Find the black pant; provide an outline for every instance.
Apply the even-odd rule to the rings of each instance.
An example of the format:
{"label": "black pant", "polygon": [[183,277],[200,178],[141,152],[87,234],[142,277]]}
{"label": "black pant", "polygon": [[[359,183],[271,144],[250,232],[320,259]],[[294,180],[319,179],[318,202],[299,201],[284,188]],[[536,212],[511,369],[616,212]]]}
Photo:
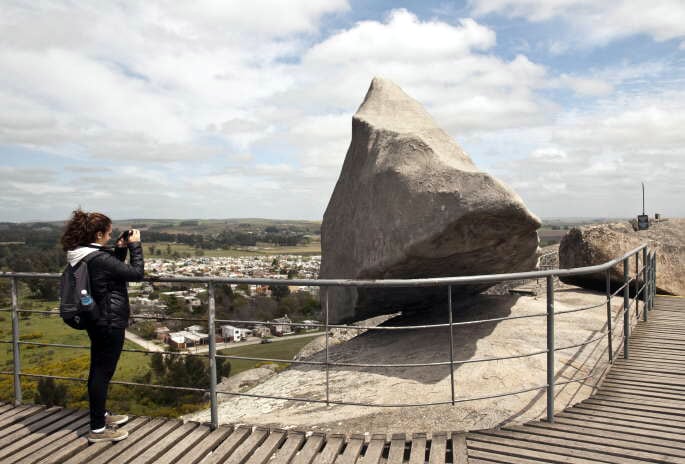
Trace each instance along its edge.
{"label": "black pant", "polygon": [[106,326],[89,326],[87,330],[91,343],[91,360],[88,381],[88,391],[90,410],[90,423],[91,431],[105,427],[105,415],[107,394],[109,383],[114,373],[123,347],[125,330],[118,328],[110,328]]}

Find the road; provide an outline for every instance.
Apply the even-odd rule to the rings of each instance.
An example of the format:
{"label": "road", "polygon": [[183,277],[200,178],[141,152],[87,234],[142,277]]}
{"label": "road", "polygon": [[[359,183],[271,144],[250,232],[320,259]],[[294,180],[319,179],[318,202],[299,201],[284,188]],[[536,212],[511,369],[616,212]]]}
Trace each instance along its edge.
{"label": "road", "polygon": [[[162,352],[169,349],[167,347],[163,347],[150,341],[146,340],[132,332],[126,330],[125,335],[126,339],[137,344],[147,351],[158,352]],[[216,343],[216,349],[229,349],[244,346],[257,344],[261,344],[261,338],[255,337],[251,337],[250,339],[240,342]],[[282,341],[293,339],[309,337],[324,334],[324,332],[310,332],[302,334],[282,337],[274,337],[270,339],[274,344]],[[200,346],[190,348],[184,352],[193,353],[206,353],[209,349],[208,345],[200,345]]]}

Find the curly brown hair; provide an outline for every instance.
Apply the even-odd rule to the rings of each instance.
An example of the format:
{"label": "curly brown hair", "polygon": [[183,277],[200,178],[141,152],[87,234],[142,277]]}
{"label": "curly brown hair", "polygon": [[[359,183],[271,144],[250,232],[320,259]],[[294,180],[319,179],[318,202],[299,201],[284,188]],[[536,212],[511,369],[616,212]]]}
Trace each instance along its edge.
{"label": "curly brown hair", "polygon": [[72,216],[66,225],[60,241],[64,251],[72,250],[76,248],[96,241],[98,232],[106,233],[112,223],[111,219],[105,215],[97,212],[87,213],[83,211],[80,208],[72,212]]}

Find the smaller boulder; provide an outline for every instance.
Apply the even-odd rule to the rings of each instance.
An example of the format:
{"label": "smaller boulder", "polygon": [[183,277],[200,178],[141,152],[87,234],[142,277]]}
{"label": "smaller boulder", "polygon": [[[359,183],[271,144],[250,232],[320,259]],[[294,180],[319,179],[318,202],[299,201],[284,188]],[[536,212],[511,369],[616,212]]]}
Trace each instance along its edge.
{"label": "smaller boulder", "polygon": [[[652,222],[649,229],[637,231],[635,225],[629,222],[585,226],[574,228],[562,239],[559,250],[560,268],[571,268],[598,265],[621,256],[644,243],[648,244],[650,252],[656,249],[657,265],[657,293],[685,296],[685,219],[667,219],[656,222]],[[601,290],[605,288],[605,277],[603,273],[586,275],[561,277],[563,282],[588,288]],[[623,266],[619,264],[611,269],[611,279],[613,288],[620,286],[623,279]],[[631,257],[629,271],[631,276],[635,274],[635,259]],[[639,261],[642,267],[642,256],[640,252]]]}

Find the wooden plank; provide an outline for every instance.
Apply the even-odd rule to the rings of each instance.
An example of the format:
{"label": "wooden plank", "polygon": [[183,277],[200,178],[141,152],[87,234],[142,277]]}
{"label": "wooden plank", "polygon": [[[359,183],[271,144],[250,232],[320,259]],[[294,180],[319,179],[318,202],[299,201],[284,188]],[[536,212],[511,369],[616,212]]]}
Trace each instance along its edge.
{"label": "wooden plank", "polygon": [[426,447],[427,441],[425,433],[414,433],[412,436],[411,449],[410,453],[409,464],[424,464],[426,460]]}
{"label": "wooden plank", "polygon": [[528,459],[518,456],[513,456],[490,451],[486,451],[478,449],[469,450],[469,464],[490,464],[494,463],[499,464],[538,464],[548,462],[555,462],[553,463],[564,462],[559,460],[551,461],[552,460],[543,461],[536,459]]}
{"label": "wooden plank", "polygon": [[456,432],[452,434],[452,464],[469,464],[469,456],[465,433],[456,433]]}
{"label": "wooden plank", "polygon": [[195,444],[192,448],[188,450],[182,455],[177,464],[197,464],[206,456],[223,442],[234,430],[232,426],[222,426],[212,431],[199,442]]}
{"label": "wooden plank", "polygon": [[14,408],[8,411],[0,417],[0,428],[4,428],[21,420],[26,417],[30,416],[43,410],[45,406],[36,406],[26,405]]}
{"label": "wooden plank", "polygon": [[444,432],[436,432],[432,434],[429,455],[429,464],[444,464],[446,460],[447,442],[447,434]]}
{"label": "wooden plank", "polygon": [[158,441],[146,448],[137,456],[133,460],[128,462],[135,464],[157,463],[158,462],[157,458],[164,454],[168,449],[172,447],[178,442],[184,441],[186,436],[195,429],[198,424],[191,422],[183,424],[179,427],[176,428],[166,435],[161,437]]}
{"label": "wooden plank", "polygon": [[[588,451],[610,455],[620,458],[639,460],[637,462],[667,462],[677,456],[663,454],[657,447],[653,447],[648,451],[644,446],[640,448],[619,446],[614,445],[607,439],[598,441],[583,440],[579,440],[579,436],[567,433],[561,433],[562,436],[537,433],[525,433],[520,431],[506,430],[495,430],[480,432],[490,436],[502,438],[504,442],[505,440],[510,439],[526,442],[523,446],[528,447],[528,443],[533,443],[537,445],[548,445],[554,447],[568,448],[571,454],[576,450]],[[681,461],[685,462],[685,458]]]}
{"label": "wooden plank", "polygon": [[22,444],[17,442],[18,447],[14,448],[14,445],[6,447],[5,449],[15,449],[10,455],[4,455],[1,462],[9,464],[18,462],[48,446],[55,441],[62,443],[61,439],[75,430],[87,426],[89,420],[85,411],[77,411],[70,416],[41,430],[40,432],[32,434],[21,440]]}
{"label": "wooden plank", "polygon": [[245,426],[239,426],[222,442],[212,452],[202,464],[215,464],[221,462],[233,453],[243,442],[243,441],[249,437],[252,431],[251,427]]}
{"label": "wooden plank", "polygon": [[11,455],[18,455],[22,449],[33,444],[47,436],[49,437],[52,433],[69,424],[79,420],[88,415],[87,411],[80,410],[82,411],[65,410],[70,413],[57,421],[47,425],[27,436],[10,444],[4,446],[0,451],[0,459],[2,463]]}
{"label": "wooden plank", "polygon": [[378,464],[382,456],[386,443],[387,438],[385,434],[373,434],[361,460],[361,464]]}
{"label": "wooden plank", "polygon": [[647,406],[653,406],[666,408],[670,408],[678,410],[685,410],[685,401],[681,400],[674,400],[650,398],[643,395],[617,393],[601,390],[597,394],[593,395],[593,399],[596,399],[619,403],[638,403]]}
{"label": "wooden plank", "polygon": [[[480,457],[480,452],[495,453],[505,456],[508,459],[500,461],[505,463],[538,462],[545,462],[571,464],[587,464],[594,461],[586,456],[571,456],[564,454],[553,453],[548,450],[537,450],[517,447],[490,441],[481,440],[481,436],[476,439],[471,433],[467,437],[467,444],[470,457]],[[598,462],[612,462],[610,461],[602,460]]]}
{"label": "wooden plank", "polygon": [[650,413],[657,413],[671,418],[671,420],[680,420],[685,422],[685,412],[681,409],[654,406],[647,404],[642,404],[634,402],[621,402],[617,400],[607,400],[600,398],[591,397],[581,403],[584,405],[589,404],[616,407],[626,410],[635,411],[636,413],[641,415],[643,411]]}
{"label": "wooden plank", "polygon": [[[89,443],[86,436],[81,436],[67,443],[62,443],[62,445],[59,449],[54,451],[49,455],[40,460],[37,464],[53,464],[62,463],[84,450],[89,446]],[[132,420],[121,428],[126,429],[130,434],[147,422],[149,418],[143,417],[139,417]],[[86,459],[79,462],[88,462]],[[104,443],[99,443],[100,445],[104,445]],[[92,445],[96,446],[97,444]]]}
{"label": "wooden plank", "polygon": [[675,441],[654,433],[650,436],[639,435],[634,428],[626,427],[609,426],[605,428],[591,427],[584,423],[577,425],[570,425],[565,423],[553,424],[539,422],[527,424],[523,426],[508,426],[504,429],[529,433],[544,434],[561,438],[571,436],[581,441],[587,441],[595,443],[605,443],[623,447],[651,451],[658,451],[678,456],[685,456],[685,437],[680,433],[680,440]]}
{"label": "wooden plank", "polygon": [[636,389],[657,394],[666,394],[681,397],[685,394],[685,392],[678,390],[673,390],[650,384],[632,382],[625,380],[606,379],[602,386],[609,386],[617,388],[625,388]]}
{"label": "wooden plank", "polygon": [[224,462],[228,464],[243,464],[265,440],[269,433],[269,428],[258,426],[252,432],[249,436],[234,452],[230,454]]}
{"label": "wooden plank", "polygon": [[403,464],[406,446],[406,435],[402,433],[396,433],[392,435],[387,462],[387,464]]}
{"label": "wooden plank", "polygon": [[0,415],[3,414],[14,407],[12,404],[6,403],[2,403],[4,404],[0,405]]}
{"label": "wooden plank", "polygon": [[170,464],[176,461],[189,450],[193,448],[203,439],[209,434],[211,430],[209,426],[202,424],[193,422],[196,426],[183,440],[176,443],[155,460],[155,464]]}
{"label": "wooden plank", "polygon": [[45,443],[46,440],[42,440],[27,448],[21,451],[26,456],[22,459],[13,461],[17,464],[33,464],[51,455],[62,448],[65,443],[69,443],[88,433],[90,429],[89,419],[81,422],[82,426],[78,428],[71,428],[58,430],[49,437],[51,442]]}
{"label": "wooden plank", "polygon": [[20,421],[10,425],[0,430],[0,448],[9,443],[11,443],[24,436],[30,434],[36,428],[30,425],[37,423],[50,416],[55,415],[63,409],[59,407],[54,407],[47,410],[42,411],[32,415]]}
{"label": "wooden plank", "polygon": [[322,433],[316,432],[309,436],[299,453],[296,454],[292,461],[293,464],[310,464],[318,453],[324,443],[325,437]]}
{"label": "wooden plank", "polygon": [[[645,461],[641,459],[635,459],[625,456],[617,456],[600,452],[588,451],[584,449],[571,448],[564,444],[558,445],[547,443],[533,442],[486,434],[480,433],[469,434],[468,438],[469,448],[497,450],[508,449],[512,455],[530,458],[549,458],[556,455],[556,462],[562,462],[585,463],[595,461],[622,464],[644,464]],[[562,460],[560,456],[564,457]]]}
{"label": "wooden plank", "polygon": [[288,431],[284,444],[276,452],[271,461],[272,464],[286,464],[290,462],[296,454],[304,442],[305,440],[305,433],[300,431]]}
{"label": "wooden plank", "polygon": [[[155,419],[145,423],[140,427],[135,430],[135,433],[130,433],[128,437],[124,440],[116,443],[108,442],[102,442],[90,444],[87,448],[76,454],[67,460],[65,464],[73,464],[90,463],[101,456],[106,453],[110,458],[126,449],[127,447],[132,446],[139,440],[143,439],[150,431],[155,429],[165,422],[161,419]],[[115,452],[110,451],[112,448],[116,448]]]}
{"label": "wooden plank", "polygon": [[603,406],[591,405],[577,405],[567,412],[583,411],[588,415],[596,416],[599,415],[606,416],[610,413],[616,417],[631,421],[635,423],[667,425],[679,429],[684,427],[682,422],[677,422],[671,421],[657,415],[653,417],[654,415],[647,416],[646,414],[634,415],[636,414],[627,414],[622,408],[608,408]]}
{"label": "wooden plank", "polygon": [[651,422],[637,421],[624,415],[613,413],[605,413],[599,414],[595,411],[590,411],[578,409],[572,409],[559,414],[555,418],[561,420],[567,418],[584,421],[588,423],[613,424],[623,425],[646,430],[665,432],[679,432],[679,430],[669,426],[668,424],[662,424],[662,421],[653,421]]}
{"label": "wooden plank", "polygon": [[252,455],[247,462],[247,464],[265,464],[286,439],[287,432],[282,429],[272,429],[266,439]]}
{"label": "wooden plank", "polygon": [[338,456],[345,441],[345,436],[341,434],[330,434],[327,438],[326,443],[323,449],[315,458],[314,462],[317,464],[332,464]]}
{"label": "wooden plank", "polygon": [[120,464],[128,463],[138,456],[147,449],[154,445],[158,441],[181,425],[180,421],[170,420],[166,420],[158,427],[150,431],[142,438],[125,449],[120,451],[118,445],[128,440],[116,443],[103,453],[95,458],[91,464],[107,464],[113,462]]}
{"label": "wooden plank", "polygon": [[655,391],[645,390],[637,388],[625,387],[621,387],[613,385],[603,385],[601,389],[602,392],[608,395],[615,394],[621,394],[637,396],[656,400],[679,402],[685,400],[685,394],[681,395],[677,395]]}
{"label": "wooden plank", "polygon": [[360,454],[365,441],[364,435],[360,434],[352,434],[348,439],[344,450],[341,455],[336,458],[335,463],[337,464],[355,464]]}

